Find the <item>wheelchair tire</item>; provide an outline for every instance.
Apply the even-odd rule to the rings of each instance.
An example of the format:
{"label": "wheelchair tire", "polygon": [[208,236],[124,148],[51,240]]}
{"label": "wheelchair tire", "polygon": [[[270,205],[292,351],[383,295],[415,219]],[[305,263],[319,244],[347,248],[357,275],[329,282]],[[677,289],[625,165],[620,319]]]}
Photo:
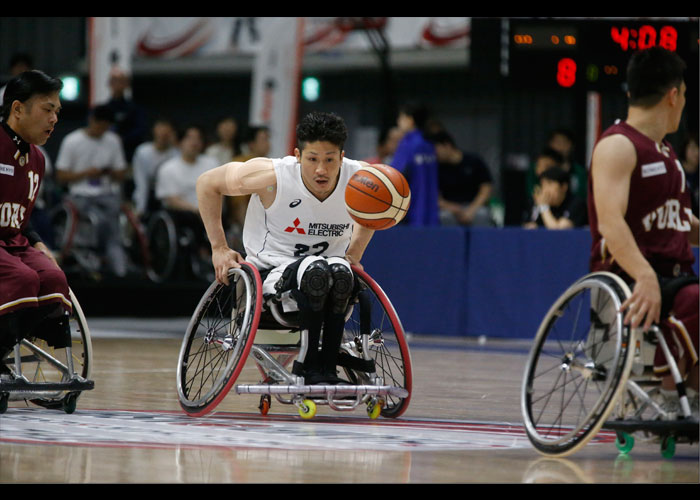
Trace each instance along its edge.
{"label": "wheelchair tire", "polygon": [[204,294],[195,310],[184,337],[179,356],[177,374],[177,385],[180,404],[184,411],[191,416],[202,416],[212,412],[230,390],[243,369],[251,349],[260,318],[262,303],[262,281],[256,267],[244,262],[240,268],[231,269],[229,273],[229,285],[213,282]]}
{"label": "wheelchair tire", "polygon": [[[387,396],[381,411],[381,415],[388,418],[397,418],[405,412],[410,402],[412,390],[412,367],[410,354],[403,327],[392,304],[382,289],[365,271],[353,266],[353,271],[363,286],[366,302],[359,302],[346,323],[343,344],[352,347],[353,352],[358,349],[356,339],[360,339],[362,328],[366,328],[370,333],[369,356],[374,362],[377,373],[383,380],[385,384],[403,388],[408,392],[408,397]],[[365,320],[369,319],[369,324],[362,325],[363,303],[369,306],[370,313]],[[354,378],[361,378],[367,375],[356,372]],[[362,354],[354,352],[358,357]]]}
{"label": "wheelchair tire", "polygon": [[608,273],[594,273],[584,277],[569,287],[552,306],[540,325],[526,366],[521,395],[521,408],[528,438],[536,449],[544,455],[566,456],[580,449],[596,435],[613,409],[614,403],[624,389],[632,366],[636,336],[623,322],[623,313],[619,312],[620,305],[630,294],[629,288],[622,280]]}
{"label": "wheelchair tire", "polygon": [[161,283],[167,280],[173,272],[177,263],[178,251],[177,231],[173,220],[171,216],[167,211],[162,210],[155,213],[148,223],[146,232],[148,244],[147,250],[149,257],[149,264],[147,268],[147,275],[154,283]]}
{"label": "wheelchair tire", "polygon": [[[65,382],[65,374],[55,369],[57,361],[65,369],[66,364],[60,357],[59,350],[65,352],[65,349],[56,349],[47,345],[45,341],[38,339],[24,340],[22,350],[27,352],[22,355],[22,371],[29,381],[35,383],[50,382]],[[92,363],[92,347],[89,329],[81,307],[73,291],[69,290],[72,306],[72,313],[69,320],[72,340],[71,350],[74,372],[85,380],[90,378]],[[51,409],[63,409],[69,399],[74,412],[80,392],[68,391],[53,391],[39,394],[29,400],[36,405]],[[7,361],[9,365],[14,364],[10,357]]]}

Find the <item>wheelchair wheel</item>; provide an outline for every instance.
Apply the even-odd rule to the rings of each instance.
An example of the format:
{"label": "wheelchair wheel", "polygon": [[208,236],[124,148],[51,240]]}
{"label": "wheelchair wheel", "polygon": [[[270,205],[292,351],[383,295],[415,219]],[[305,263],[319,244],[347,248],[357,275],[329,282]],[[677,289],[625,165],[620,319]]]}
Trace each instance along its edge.
{"label": "wheelchair wheel", "polygon": [[[353,270],[364,289],[360,298],[346,324],[343,342],[343,347],[353,355],[361,357],[361,335],[364,331],[370,333],[369,356],[374,361],[377,375],[383,378],[383,383],[406,389],[410,395],[403,398],[388,395],[381,411],[382,417],[397,418],[406,411],[411,397],[412,385],[412,370],[410,354],[402,325],[393,306],[380,286],[365,272],[353,266]],[[368,375],[354,370],[350,375],[357,382],[363,382]]]}
{"label": "wheelchair wheel", "polygon": [[251,264],[243,263],[240,268],[231,269],[229,273],[229,285],[213,282],[201,299],[188,326],[179,355],[177,374],[177,385],[180,404],[186,413],[193,416],[202,416],[212,411],[227,394],[242,371],[252,346],[259,321],[262,304],[262,283],[258,271]]}
{"label": "wheelchair wheel", "polygon": [[175,267],[177,260],[178,250],[177,231],[172,217],[165,211],[161,210],[155,214],[148,224],[147,232],[148,240],[148,253],[150,260],[147,270],[148,277],[155,283],[161,283],[170,277]]}
{"label": "wheelchair wheel", "polygon": [[535,338],[525,372],[521,396],[521,407],[527,434],[534,447],[542,454],[564,456],[577,451],[596,435],[614,406],[615,401],[623,390],[630,372],[634,353],[635,335],[623,322],[623,314],[618,311],[621,305],[630,294],[629,288],[620,278],[608,273],[592,273],[575,283],[556,301],[543,320]]}
{"label": "wheelchair wheel", "polygon": [[[85,379],[89,379],[92,365],[92,348],[91,339],[86,319],[80,306],[71,289],[70,298],[73,305],[73,309],[70,320],[72,344],[70,349],[73,372],[70,372],[70,365],[67,358],[68,350],[64,348],[55,348],[50,346],[43,340],[34,338],[22,340],[20,349],[22,373],[30,383],[61,383],[69,381],[74,373]],[[33,403],[46,408],[55,409],[63,409],[70,414],[74,410],[80,393],[63,390],[53,390],[44,392],[32,392],[30,395],[19,393],[17,398],[11,397],[11,399],[28,399]],[[14,353],[10,353],[5,362],[10,367],[15,368]]]}

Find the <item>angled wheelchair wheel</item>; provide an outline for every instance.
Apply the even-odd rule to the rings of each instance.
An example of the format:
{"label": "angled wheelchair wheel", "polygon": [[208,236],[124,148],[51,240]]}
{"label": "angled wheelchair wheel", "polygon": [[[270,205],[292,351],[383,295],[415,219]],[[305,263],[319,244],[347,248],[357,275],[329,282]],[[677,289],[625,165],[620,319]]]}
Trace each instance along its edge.
{"label": "angled wheelchair wheel", "polygon": [[177,232],[174,221],[167,211],[162,210],[155,213],[148,223],[146,232],[147,238],[147,247],[149,258],[149,264],[147,268],[147,275],[154,283],[161,283],[165,281],[170,277],[174,270],[177,262],[178,250]]}
{"label": "angled wheelchair wheel", "polygon": [[521,408],[527,434],[534,447],[542,454],[564,456],[577,451],[595,436],[612,410],[615,402],[624,389],[630,371],[634,353],[635,334],[623,323],[623,314],[619,312],[620,306],[630,294],[629,288],[620,278],[608,273],[592,273],[576,282],[561,295],[551,308],[540,325],[526,366],[521,395]]}
{"label": "angled wheelchair wheel", "polygon": [[229,273],[229,285],[213,282],[203,296],[195,310],[184,337],[179,356],[177,374],[177,386],[180,405],[187,414],[194,416],[202,416],[210,412],[219,404],[229,391],[242,371],[252,346],[260,317],[262,305],[262,281],[256,268],[248,263],[243,263],[240,268],[231,269]]}
{"label": "angled wheelchair wheel", "polygon": [[[369,358],[374,361],[377,375],[382,378],[384,384],[402,388],[408,392],[408,397],[387,396],[381,411],[382,416],[395,419],[405,412],[410,402],[412,389],[412,367],[409,349],[401,322],[392,304],[382,289],[365,271],[353,266],[353,270],[362,285],[363,290],[346,324],[342,346],[357,357],[362,357],[361,336],[363,332],[369,333]],[[364,383],[368,375],[353,369],[352,378],[359,383]]]}
{"label": "angled wheelchair wheel", "polygon": [[[85,316],[72,290],[70,290],[70,297],[73,307],[69,321],[71,329],[71,349],[55,348],[48,345],[46,341],[37,338],[25,339],[21,342],[20,354],[21,372],[28,382],[34,384],[50,384],[67,383],[76,375],[86,380],[90,378],[92,363],[92,347],[90,334]],[[72,413],[75,409],[80,391],[57,389],[43,391],[34,391],[27,393],[18,393],[9,398],[17,400],[27,399],[37,405],[52,409],[63,409],[68,413]],[[16,372],[14,351],[5,360],[6,364]]]}

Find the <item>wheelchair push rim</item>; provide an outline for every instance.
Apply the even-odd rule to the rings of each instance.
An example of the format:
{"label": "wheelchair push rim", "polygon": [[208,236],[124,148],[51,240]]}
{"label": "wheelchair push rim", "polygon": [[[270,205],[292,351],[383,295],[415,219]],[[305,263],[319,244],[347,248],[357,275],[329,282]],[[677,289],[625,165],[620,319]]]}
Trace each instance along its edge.
{"label": "wheelchair push rim", "polygon": [[[390,395],[386,397],[380,414],[384,417],[391,418],[400,417],[407,409],[412,395],[412,367],[410,354],[403,327],[394,307],[381,287],[362,269],[352,265],[353,271],[360,280],[372,293],[373,298],[371,306],[373,313],[369,357],[373,359],[378,373],[384,380],[385,384],[402,388],[409,393],[405,398]],[[357,316],[359,308],[356,307],[345,326],[346,330],[344,342],[349,341],[348,335],[355,338],[359,336],[359,320]]]}
{"label": "wheelchair push rim", "polygon": [[619,310],[621,304],[629,294],[629,288],[620,280],[598,272],[576,282],[553,304],[539,328],[526,366],[521,395],[521,408],[528,439],[541,454],[563,456],[575,452],[595,436],[614,407],[614,403],[623,390],[631,369],[635,333],[623,324],[623,315]]}
{"label": "wheelchair push rim", "polygon": [[[231,389],[243,368],[252,347],[259,320],[259,314],[262,304],[262,285],[259,273],[249,263],[242,263],[240,267],[229,270],[229,285],[213,282],[201,299],[189,324],[181,347],[177,373],[177,387],[180,404],[184,411],[193,416],[202,416],[213,411]],[[216,313],[207,318],[209,312]]]}

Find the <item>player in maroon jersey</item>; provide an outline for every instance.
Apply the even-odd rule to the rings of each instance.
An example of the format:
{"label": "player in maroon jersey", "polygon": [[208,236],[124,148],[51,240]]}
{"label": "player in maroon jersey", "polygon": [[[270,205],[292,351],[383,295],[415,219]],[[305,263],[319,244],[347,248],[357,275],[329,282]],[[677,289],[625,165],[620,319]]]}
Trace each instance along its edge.
{"label": "player in maroon jersey", "polygon": [[[686,64],[675,54],[659,47],[637,52],[630,60],[627,77],[629,101],[628,116],[605,131],[594,148],[589,183],[589,216],[592,238],[591,271],[605,270],[617,273],[633,284],[631,297],[622,305],[626,324],[647,329],[656,322],[664,332],[681,370],[689,376],[686,384],[696,392],[698,387],[698,285],[692,267],[694,259],[690,244],[698,246],[698,219],[693,214],[682,167],[665,136],[678,130],[685,102],[686,85],[683,76]],[[688,275],[695,282],[679,290],[672,305],[670,316],[662,317],[661,285],[676,277]],[[673,389],[672,378],[666,374],[665,359],[658,353],[654,369],[663,376],[664,388]]]}
{"label": "player in maroon jersey", "polygon": [[[56,347],[64,347],[70,339],[67,316],[71,309],[67,280],[49,250],[28,226],[30,217],[45,170],[45,159],[37,147],[46,143],[56,125],[61,105],[59,98],[62,82],[39,71],[31,70],[20,74],[9,82],[5,91],[0,128],[0,361],[21,337],[32,336],[43,338]],[[0,370],[8,371],[1,362]]]}

